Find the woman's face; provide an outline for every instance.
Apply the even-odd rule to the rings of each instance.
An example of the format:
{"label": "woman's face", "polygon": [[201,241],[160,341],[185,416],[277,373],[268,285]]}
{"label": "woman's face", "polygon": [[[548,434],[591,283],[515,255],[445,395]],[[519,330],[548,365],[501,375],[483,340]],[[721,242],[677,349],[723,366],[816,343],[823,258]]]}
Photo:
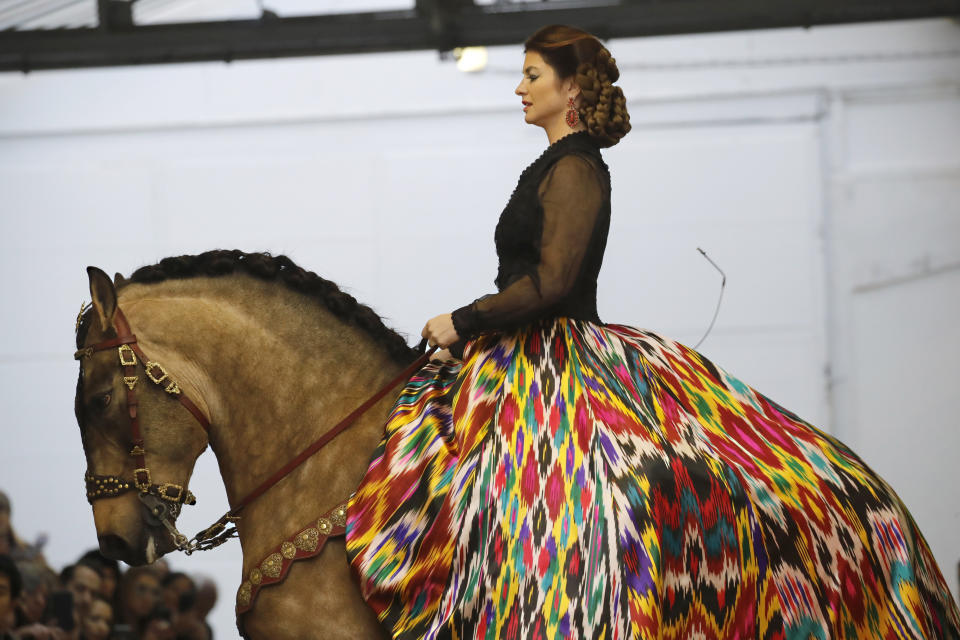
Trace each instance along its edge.
{"label": "woman's face", "polygon": [[545,62],[539,52],[529,50],[525,55],[522,72],[524,77],[514,91],[524,102],[525,121],[545,128],[563,120],[568,106],[568,98],[572,96],[573,80],[569,79],[565,82],[561,82],[553,68]]}
{"label": "woman's face", "polygon": [[47,588],[41,585],[31,591],[24,591],[21,596],[21,609],[26,619],[31,623],[37,623],[42,620],[44,611],[47,603]]}
{"label": "woman's face", "polygon": [[143,573],[136,577],[133,583],[129,585],[129,590],[126,596],[126,602],[128,608],[135,618],[139,619],[147,616],[160,600],[161,591],[159,581],[151,574]]}
{"label": "woman's face", "polygon": [[105,596],[107,599],[112,601],[114,597],[118,583],[119,574],[111,567],[105,567],[101,574],[101,594]]}
{"label": "woman's face", "polygon": [[110,605],[102,600],[96,599],[92,603],[88,613],[83,619],[83,635],[86,640],[107,640],[112,626],[113,620],[112,609]]}

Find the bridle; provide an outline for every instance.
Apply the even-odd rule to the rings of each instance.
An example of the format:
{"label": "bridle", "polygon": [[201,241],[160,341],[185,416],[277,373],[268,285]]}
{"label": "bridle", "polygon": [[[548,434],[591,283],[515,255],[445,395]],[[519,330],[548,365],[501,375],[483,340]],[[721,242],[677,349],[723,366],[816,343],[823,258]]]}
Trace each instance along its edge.
{"label": "bridle", "polygon": [[112,321],[118,336],[75,351],[74,358],[81,361],[97,352],[116,348],[123,371],[123,381],[126,387],[126,404],[133,446],[128,454],[134,459],[135,468],[131,479],[113,475],[96,475],[86,472],[84,477],[88,502],[92,504],[98,499],[115,497],[134,490],[138,491],[138,496],[149,512],[154,524],[161,524],[172,533],[177,548],[185,551],[191,548],[187,538],[176,529],[174,523],[184,504],[196,505],[196,497],[184,486],[168,482],[155,483],[146,461],[146,449],[140,424],[139,405],[136,388],[140,380],[138,372],[141,365],[146,379],[163,388],[166,393],[175,398],[190,412],[208,435],[210,424],[208,419],[184,393],[161,364],[148,358],[139,345],[123,313],[118,306]]}
{"label": "bridle", "polygon": [[[420,343],[419,350],[426,351],[362,404],[259,485],[212,525],[189,540],[177,530],[175,523],[183,504],[196,505],[196,499],[187,487],[168,482],[155,483],[146,461],[147,452],[140,425],[136,388],[140,378],[137,374],[141,365],[148,381],[159,386],[192,414],[209,438],[210,422],[196,404],[187,397],[161,364],[148,358],[139,345],[122,311],[117,305],[112,322],[118,336],[77,350],[73,357],[81,362],[81,381],[82,377],[82,360],[98,352],[116,348],[123,371],[123,381],[127,388],[126,401],[133,446],[128,454],[134,459],[135,467],[132,479],[111,475],[96,475],[85,473],[87,499],[90,504],[99,499],[116,497],[130,491],[136,490],[149,515],[147,520],[154,525],[161,525],[169,531],[177,549],[188,554],[217,547],[237,535],[236,523],[242,510],[318,451],[337,435],[350,426],[366,411],[398,384],[406,380],[426,363],[437,347],[426,350],[426,340]],[[86,307],[82,307],[77,322],[78,329]]]}

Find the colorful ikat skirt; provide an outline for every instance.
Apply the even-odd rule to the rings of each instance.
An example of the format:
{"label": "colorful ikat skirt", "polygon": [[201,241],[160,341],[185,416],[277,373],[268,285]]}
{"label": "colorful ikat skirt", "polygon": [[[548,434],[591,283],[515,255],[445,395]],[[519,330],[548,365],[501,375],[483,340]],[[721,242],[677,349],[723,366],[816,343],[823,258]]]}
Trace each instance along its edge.
{"label": "colorful ikat skirt", "polygon": [[410,379],[397,400],[362,483],[348,504],[347,552],[363,594],[393,638],[406,640],[717,639],[959,639],[960,613],[920,532],[895,492],[842,443],[794,415],[689,348],[656,333],[622,325],[553,318],[511,333],[488,334],[468,343],[462,364],[428,364]]}

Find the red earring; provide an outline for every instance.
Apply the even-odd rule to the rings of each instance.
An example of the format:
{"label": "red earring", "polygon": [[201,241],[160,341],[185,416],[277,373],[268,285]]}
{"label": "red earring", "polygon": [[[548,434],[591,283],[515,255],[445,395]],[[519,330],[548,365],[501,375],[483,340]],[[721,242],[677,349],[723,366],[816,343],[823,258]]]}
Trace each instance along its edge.
{"label": "red earring", "polygon": [[568,109],[566,112],[566,121],[569,127],[575,128],[580,121],[579,114],[574,104],[574,98],[570,97],[568,100]]}

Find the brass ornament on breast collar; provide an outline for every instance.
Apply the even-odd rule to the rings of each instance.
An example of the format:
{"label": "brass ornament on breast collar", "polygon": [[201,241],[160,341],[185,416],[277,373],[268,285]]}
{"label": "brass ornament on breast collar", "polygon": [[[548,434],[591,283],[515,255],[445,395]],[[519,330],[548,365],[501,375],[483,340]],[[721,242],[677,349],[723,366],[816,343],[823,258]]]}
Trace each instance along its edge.
{"label": "brass ornament on breast collar", "polygon": [[307,528],[284,540],[251,569],[237,591],[235,610],[238,618],[251,609],[260,591],[264,588],[281,583],[294,563],[315,557],[322,552],[327,541],[331,538],[344,535],[346,528],[346,503],[341,503],[322,515]]}

